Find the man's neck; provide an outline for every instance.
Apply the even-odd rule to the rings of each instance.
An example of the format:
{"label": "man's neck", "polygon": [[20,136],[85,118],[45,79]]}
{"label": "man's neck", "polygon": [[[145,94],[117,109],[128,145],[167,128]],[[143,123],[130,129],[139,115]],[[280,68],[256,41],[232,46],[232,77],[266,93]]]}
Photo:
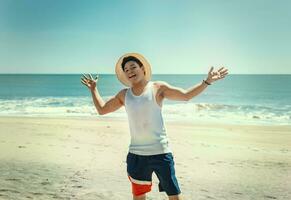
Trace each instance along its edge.
{"label": "man's neck", "polygon": [[147,84],[149,81],[148,81],[144,79],[142,80],[137,83],[132,85],[132,89],[137,90],[143,89]]}

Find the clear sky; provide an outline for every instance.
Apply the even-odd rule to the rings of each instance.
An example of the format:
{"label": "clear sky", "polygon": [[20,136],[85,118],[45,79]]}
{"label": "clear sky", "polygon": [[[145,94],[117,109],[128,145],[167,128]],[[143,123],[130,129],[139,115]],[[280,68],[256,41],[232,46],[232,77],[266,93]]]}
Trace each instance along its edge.
{"label": "clear sky", "polygon": [[268,74],[272,73],[291,74],[291,0],[285,0],[207,0],[203,1],[185,0],[83,0],[0,0],[0,73],[114,73],[114,67],[117,60],[122,54],[129,52],[138,52],[144,55],[152,65],[153,73],[158,74],[162,73],[197,74],[206,73],[210,65],[219,66],[226,65],[232,74],[243,73],[259,73]]}

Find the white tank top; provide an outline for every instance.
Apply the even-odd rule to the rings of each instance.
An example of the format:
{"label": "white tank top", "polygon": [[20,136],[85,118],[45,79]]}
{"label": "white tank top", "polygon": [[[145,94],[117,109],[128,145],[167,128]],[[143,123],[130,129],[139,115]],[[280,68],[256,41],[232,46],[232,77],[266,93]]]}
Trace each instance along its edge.
{"label": "white tank top", "polygon": [[131,137],[131,141],[129,147],[129,152],[139,155],[153,155],[166,153],[171,152],[168,143],[168,139],[166,134],[166,130],[164,124],[161,107],[157,103],[153,91],[153,82],[149,81],[146,86],[143,93],[139,96],[134,95],[131,88],[128,88],[125,95],[125,107],[128,117],[130,131]]}

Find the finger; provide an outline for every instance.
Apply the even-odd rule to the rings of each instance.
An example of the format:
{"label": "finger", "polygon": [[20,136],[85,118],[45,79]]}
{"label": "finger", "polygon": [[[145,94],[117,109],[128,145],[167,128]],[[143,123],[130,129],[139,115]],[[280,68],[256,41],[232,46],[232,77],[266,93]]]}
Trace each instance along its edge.
{"label": "finger", "polygon": [[87,74],[88,79],[91,80],[92,80],[92,78],[91,74]]}
{"label": "finger", "polygon": [[89,74],[90,79],[93,80],[93,78],[91,74]]}
{"label": "finger", "polygon": [[85,79],[90,79],[84,74],[82,74]]}
{"label": "finger", "polygon": [[99,77],[98,73],[95,78],[96,81]]}
{"label": "finger", "polygon": [[83,77],[80,79],[86,82],[89,80]]}
{"label": "finger", "polygon": [[225,73],[221,73],[221,76],[224,76],[228,74],[228,72],[223,72]]}
{"label": "finger", "polygon": [[224,75],[219,78],[221,79],[225,78],[225,77],[227,74]]}
{"label": "finger", "polygon": [[82,79],[81,83],[86,86],[88,87],[87,83],[85,83]]}
{"label": "finger", "polygon": [[219,73],[222,74],[228,73],[228,70],[226,69],[222,71]]}
{"label": "finger", "polygon": [[223,67],[222,67],[218,69],[218,72],[220,72],[225,68]]}
{"label": "finger", "polygon": [[80,79],[87,84],[88,84],[88,80],[83,78]]}
{"label": "finger", "polygon": [[223,69],[225,70],[221,70],[220,73],[224,73],[228,71],[228,69]]}
{"label": "finger", "polygon": [[229,74],[227,73],[226,73],[222,76],[224,77]]}
{"label": "finger", "polygon": [[212,72],[214,68],[212,65],[209,71],[209,73],[213,73]]}
{"label": "finger", "polygon": [[82,75],[87,79],[90,77],[87,77],[87,75],[83,73]]}
{"label": "finger", "polygon": [[81,84],[82,83],[86,85],[87,83],[83,80],[81,80]]}
{"label": "finger", "polygon": [[93,79],[92,81],[89,77],[88,79],[85,75],[85,78],[83,78],[86,83],[89,84],[87,83],[92,83]]}
{"label": "finger", "polygon": [[95,80],[90,79],[89,78],[88,83],[91,83],[95,81]]}

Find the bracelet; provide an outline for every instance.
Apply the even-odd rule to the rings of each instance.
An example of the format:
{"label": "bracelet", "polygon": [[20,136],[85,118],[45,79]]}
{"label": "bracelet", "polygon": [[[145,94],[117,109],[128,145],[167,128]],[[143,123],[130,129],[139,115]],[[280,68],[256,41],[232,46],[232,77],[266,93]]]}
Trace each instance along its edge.
{"label": "bracelet", "polygon": [[202,81],[208,85],[211,85],[211,83],[210,83],[205,80]]}

